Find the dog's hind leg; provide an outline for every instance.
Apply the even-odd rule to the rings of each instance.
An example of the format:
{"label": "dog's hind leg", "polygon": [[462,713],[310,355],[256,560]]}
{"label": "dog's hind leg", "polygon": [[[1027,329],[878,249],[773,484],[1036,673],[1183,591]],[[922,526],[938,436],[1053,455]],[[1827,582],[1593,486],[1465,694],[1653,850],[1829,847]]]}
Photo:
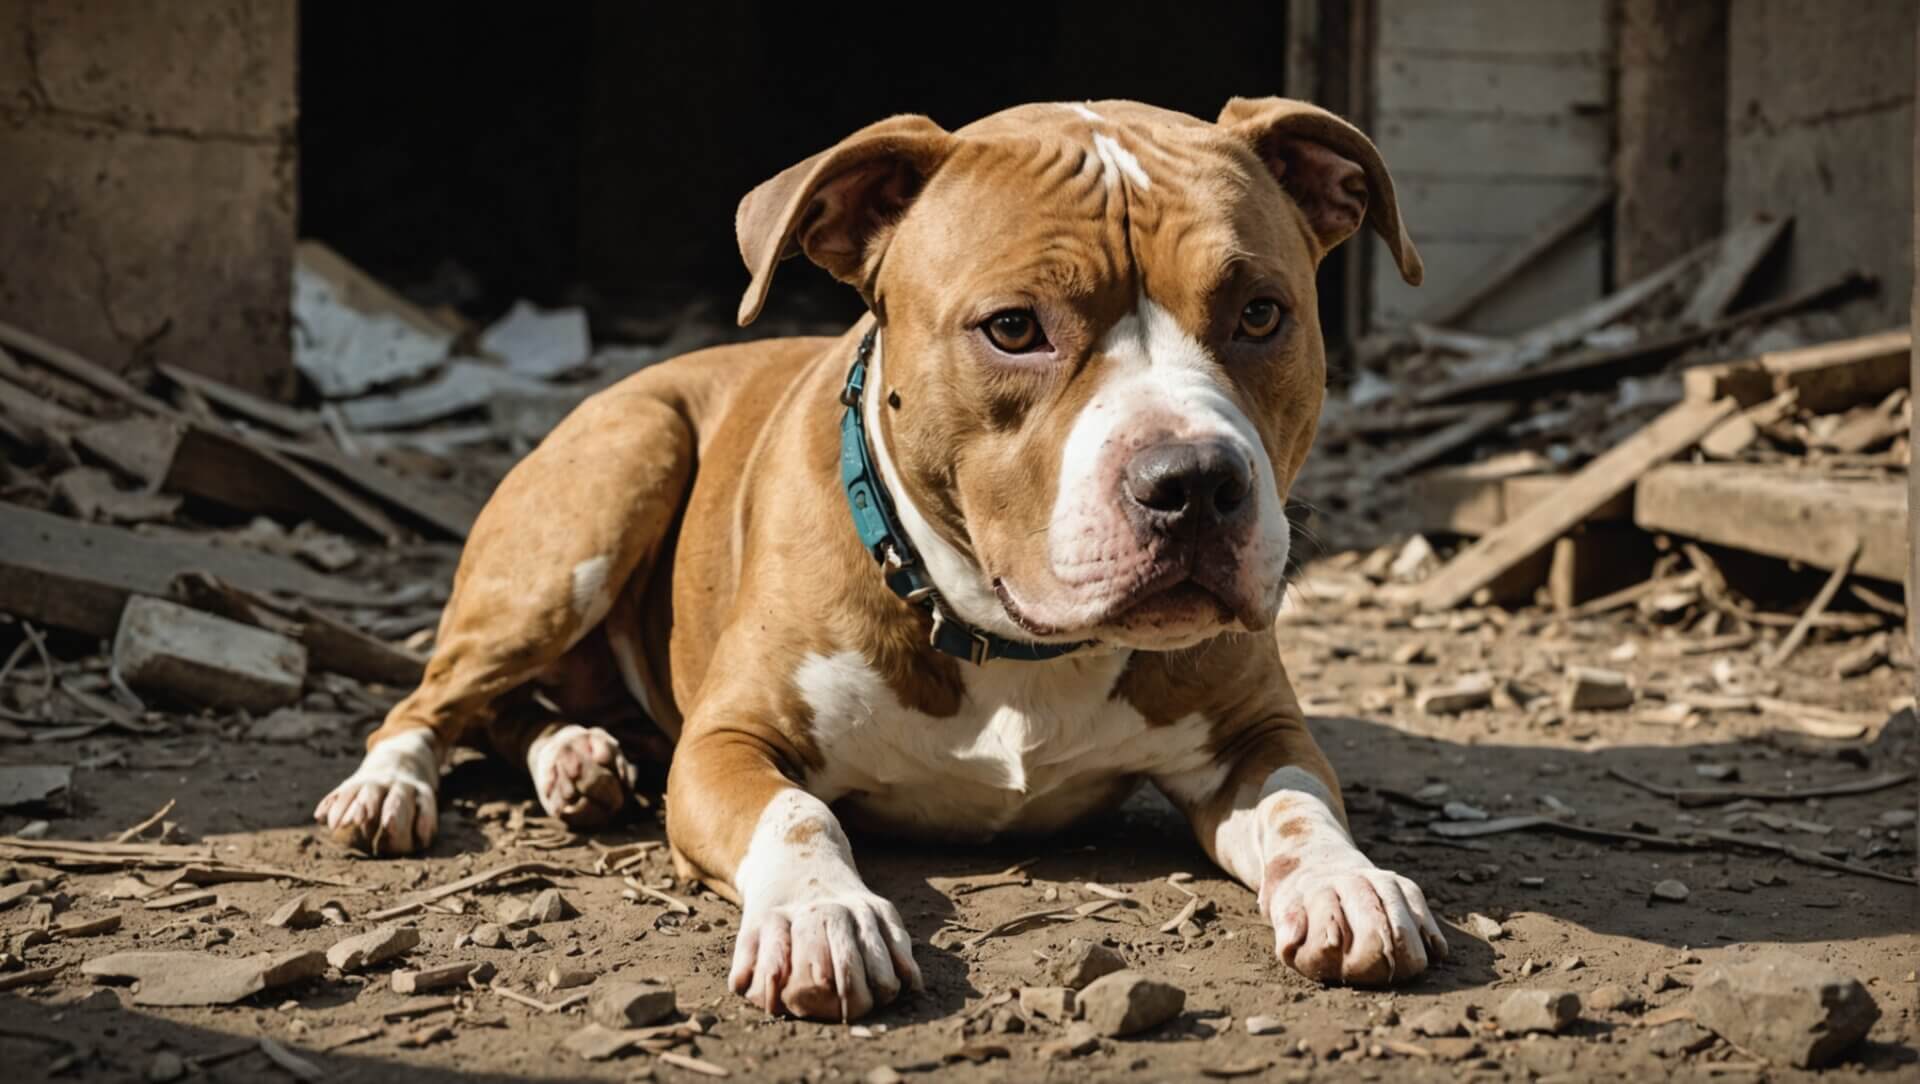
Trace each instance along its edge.
{"label": "dog's hind leg", "polygon": [[381,854],[406,853],[428,845],[436,831],[439,770],[450,750],[471,727],[486,720],[496,699],[541,675],[602,621],[623,587],[637,575],[645,576],[671,529],[691,479],[695,455],[693,428],[679,409],[653,390],[659,383],[644,373],[587,400],[503,480],[477,520],[466,545],[423,681],[368,738],[368,754],[358,770],[321,801],[314,814],[339,840]]}

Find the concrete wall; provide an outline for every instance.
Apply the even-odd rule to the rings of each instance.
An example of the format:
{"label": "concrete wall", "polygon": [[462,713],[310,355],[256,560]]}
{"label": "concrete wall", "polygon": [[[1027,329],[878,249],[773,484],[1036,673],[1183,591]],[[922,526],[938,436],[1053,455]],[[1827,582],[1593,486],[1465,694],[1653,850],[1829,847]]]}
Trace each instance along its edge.
{"label": "concrete wall", "polygon": [[1848,307],[1846,318],[1860,330],[1906,323],[1912,286],[1916,28],[1920,7],[1911,0],[1849,0],[1843,3],[1812,3],[1805,0],[1738,0],[1730,5],[1726,213],[1733,222],[1762,211],[1796,216],[1782,289],[1795,290],[1817,285],[1853,268],[1871,272],[1882,281],[1876,300]]}
{"label": "concrete wall", "polygon": [[1727,133],[1727,40],[1728,0],[1622,0],[1619,10],[1614,229],[1614,282],[1622,285],[1654,271],[1721,233],[1725,220]]}
{"label": "concrete wall", "polygon": [[146,0],[0,0],[0,317],[119,370],[166,361],[266,394],[285,395],[293,386],[288,329],[289,280],[296,211],[294,160],[296,29],[294,0],[195,0],[189,3],[153,3]]}

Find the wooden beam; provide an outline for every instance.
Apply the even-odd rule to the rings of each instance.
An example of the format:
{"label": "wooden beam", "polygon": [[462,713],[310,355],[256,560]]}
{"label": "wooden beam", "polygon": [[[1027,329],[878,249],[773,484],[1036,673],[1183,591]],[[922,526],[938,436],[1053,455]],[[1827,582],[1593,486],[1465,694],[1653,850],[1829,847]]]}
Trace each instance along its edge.
{"label": "wooden beam", "polygon": [[1788,390],[1798,391],[1800,406],[1815,413],[1834,413],[1862,403],[1877,402],[1895,389],[1910,385],[1909,362],[1914,340],[1909,329],[1894,329],[1874,334],[1771,353],[1726,363],[1690,368],[1682,373],[1686,397],[1705,401],[1731,395],[1749,407]]}
{"label": "wooden beam", "polygon": [[1682,314],[1680,323],[1690,326],[1707,326],[1723,318],[1760,263],[1773,251],[1792,221],[1791,216],[1772,221],[1756,220],[1724,236],[1713,261]]}
{"label": "wooden beam", "polygon": [[1862,543],[1855,574],[1898,583],[1904,581],[1908,563],[1906,483],[1898,478],[1839,478],[1812,471],[1737,464],[1673,464],[1648,472],[1636,488],[1634,521],[1647,530],[1660,531],[1831,570],[1837,567],[1855,537]]}
{"label": "wooden beam", "polygon": [[1474,411],[1450,425],[1415,441],[1375,466],[1374,471],[1382,478],[1395,478],[1424,466],[1468,444],[1510,420],[1518,410],[1518,403],[1498,402],[1481,405]]}
{"label": "wooden beam", "polygon": [[1578,472],[1556,493],[1467,548],[1415,590],[1412,597],[1424,609],[1445,609],[1458,605],[1509,568],[1533,556],[1628,489],[1649,470],[1692,446],[1698,439],[1737,408],[1733,399],[1710,403],[1682,402]]}

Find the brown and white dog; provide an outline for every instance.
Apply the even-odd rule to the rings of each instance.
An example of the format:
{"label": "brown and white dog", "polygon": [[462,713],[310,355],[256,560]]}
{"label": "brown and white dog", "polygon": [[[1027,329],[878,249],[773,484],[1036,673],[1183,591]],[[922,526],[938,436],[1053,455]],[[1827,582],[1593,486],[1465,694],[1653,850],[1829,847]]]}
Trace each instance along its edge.
{"label": "brown and white dog", "polygon": [[[1378,983],[1417,976],[1447,948],[1418,886],[1369,862],[1350,839],[1334,774],[1305,727],[1271,628],[1285,585],[1290,536],[1283,503],[1313,439],[1326,380],[1314,274],[1325,254],[1369,219],[1410,283],[1422,276],[1376,147],[1348,123],[1301,101],[1233,99],[1215,123],[1126,101],[1019,106],[950,133],[915,115],[872,124],[757,188],[739,205],[737,239],[752,278],[738,314],[743,325],[759,313],[777,262],[797,250],[861,293],[872,314],[839,338],[768,340],[705,350],[653,367],[586,401],[504,480],[473,528],[424,680],[369,738],[365,763],[320,803],[316,819],[382,853],[407,853],[432,840],[440,769],[454,743],[475,736],[528,765],[545,808],[580,825],[619,809],[633,772],[607,722],[641,712],[673,741],[666,813],[675,862],[742,906],[731,984],[766,1010],[837,1019],[860,1015],[921,980],[897,910],[863,884],[842,826],[964,838],[1051,831],[1111,807],[1144,778],[1186,813],[1203,849],[1258,894],[1284,963],[1318,980]],[[872,348],[855,426],[927,590],[898,598],[856,528],[842,474],[843,387],[864,341]],[[1048,658],[956,658],[929,645],[940,624],[969,630],[966,640]]]}

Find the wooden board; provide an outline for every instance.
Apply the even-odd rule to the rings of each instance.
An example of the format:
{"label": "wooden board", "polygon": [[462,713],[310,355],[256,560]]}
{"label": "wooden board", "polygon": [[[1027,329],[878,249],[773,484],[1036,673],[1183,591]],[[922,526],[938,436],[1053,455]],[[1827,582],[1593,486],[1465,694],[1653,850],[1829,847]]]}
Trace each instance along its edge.
{"label": "wooden board", "polygon": [[1455,607],[1509,568],[1533,556],[1631,487],[1648,470],[1682,452],[1738,407],[1732,399],[1709,403],[1683,402],[1577,472],[1559,491],[1468,547],[1413,592],[1413,599],[1425,610]]}
{"label": "wooden board", "polygon": [[1792,221],[1790,216],[1771,221],[1757,220],[1731,232],[1722,238],[1713,262],[1692,296],[1681,317],[1681,323],[1692,326],[1706,326],[1722,318],[1758,266],[1777,245]]}
{"label": "wooden board", "polygon": [[337,581],[283,558],[238,548],[147,537],[117,528],[86,524],[8,504],[0,504],[0,610],[29,620],[100,636],[113,636],[126,598],[135,593],[165,598],[176,575],[199,570],[254,592],[289,593],[340,605],[377,606],[387,601],[382,593]]}
{"label": "wooden board", "polygon": [[1481,405],[1478,409],[1452,424],[1418,439],[1373,468],[1382,477],[1398,477],[1441,458],[1506,423],[1517,412],[1517,404],[1502,402]]}
{"label": "wooden board", "polygon": [[164,490],[208,501],[249,514],[269,515],[293,524],[310,518],[332,528],[368,533],[393,543],[406,535],[383,511],[263,444],[262,440],[199,423],[185,427],[176,446],[163,483]]}
{"label": "wooden board", "polygon": [[1912,337],[1910,329],[1896,329],[1861,337],[1818,344],[1800,349],[1775,352],[1731,362],[1688,369],[1682,377],[1687,397],[1704,400],[1731,395],[1750,407],[1789,389],[1799,392],[1799,405],[1816,413],[1834,413],[1859,404],[1876,402],[1895,389],[1908,386]]}
{"label": "wooden board", "polygon": [[[1479,537],[1553,496],[1573,477],[1537,467],[1522,473],[1476,470],[1486,465],[1478,463],[1456,468],[1440,468],[1414,477],[1410,497],[1419,530]],[[1624,522],[1632,519],[1633,493],[1629,489],[1592,512],[1585,522]]]}
{"label": "wooden board", "polygon": [[1661,531],[1827,569],[1833,569],[1848,549],[1850,537],[1859,537],[1862,547],[1855,573],[1896,583],[1904,581],[1907,564],[1906,486],[1903,479],[1833,478],[1817,472],[1732,464],[1671,464],[1652,471],[1642,478],[1636,490],[1635,522],[1647,530]]}

